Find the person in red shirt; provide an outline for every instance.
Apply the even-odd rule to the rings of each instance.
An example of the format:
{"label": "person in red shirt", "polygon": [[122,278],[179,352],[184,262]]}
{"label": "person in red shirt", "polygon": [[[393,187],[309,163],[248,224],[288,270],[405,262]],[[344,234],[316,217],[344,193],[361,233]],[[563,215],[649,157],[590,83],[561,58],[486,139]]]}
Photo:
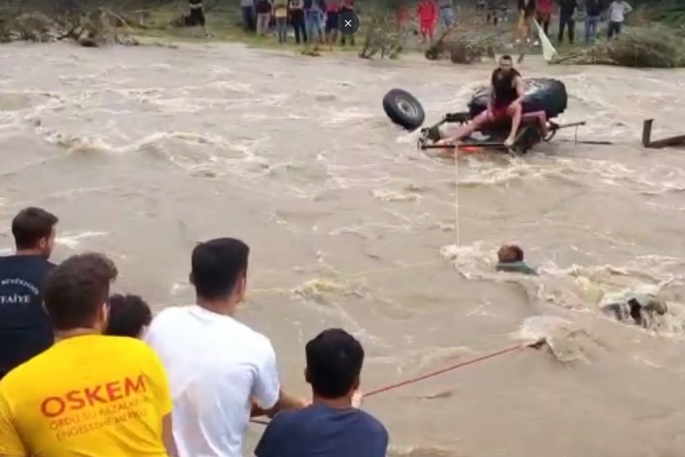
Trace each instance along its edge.
{"label": "person in red shirt", "polygon": [[541,26],[545,34],[548,35],[549,28],[553,7],[553,0],[537,0],[536,5],[536,20]]}
{"label": "person in red shirt", "polygon": [[427,38],[430,44],[433,42],[434,32],[438,11],[437,3],[433,0],[421,0],[417,8],[417,13],[419,21],[421,34],[423,39],[423,43],[426,44]]}

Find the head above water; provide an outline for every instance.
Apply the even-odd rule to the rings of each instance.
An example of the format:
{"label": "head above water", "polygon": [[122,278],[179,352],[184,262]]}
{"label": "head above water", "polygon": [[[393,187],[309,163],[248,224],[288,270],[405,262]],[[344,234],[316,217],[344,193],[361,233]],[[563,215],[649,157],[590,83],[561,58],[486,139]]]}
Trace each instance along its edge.
{"label": "head above water", "polygon": [[56,226],[59,220],[56,216],[43,209],[35,207],[29,207],[20,211],[13,219],[11,228],[15,243],[17,253],[22,254],[26,254],[39,255],[45,258],[49,258],[54,247],[56,232]]}
{"label": "head above water", "polygon": [[498,251],[498,259],[499,263],[505,263],[522,262],[524,259],[524,252],[519,246],[515,245],[502,245]]}
{"label": "head above water", "polygon": [[109,317],[105,334],[115,336],[122,336],[134,338],[143,338],[144,335],[152,320],[152,313],[150,308],[146,302],[140,296],[128,294],[127,295],[115,294],[109,298]]}
{"label": "head above water", "polygon": [[95,253],[86,253],[70,257],[50,271],[45,281],[43,293],[44,306],[51,320],[56,332],[66,332],[80,330],[94,330],[98,332],[104,331],[109,316],[109,307],[108,302],[110,286],[115,280],[118,274],[115,264],[103,254]]}
{"label": "head above water", "polygon": [[351,403],[353,394],[359,388],[360,378],[364,357],[364,351],[360,342],[347,332],[341,329],[334,328],[325,330],[308,342],[305,349],[306,359],[305,380],[311,385],[315,401],[335,402],[342,407],[348,407]]}
{"label": "head above water", "polygon": [[[231,314],[236,306],[244,298],[246,287],[246,276],[248,267],[249,247],[240,240],[232,238],[219,238],[198,244],[192,252],[190,281],[195,288],[198,305],[220,311],[225,311]],[[223,309],[214,309],[218,307]]]}

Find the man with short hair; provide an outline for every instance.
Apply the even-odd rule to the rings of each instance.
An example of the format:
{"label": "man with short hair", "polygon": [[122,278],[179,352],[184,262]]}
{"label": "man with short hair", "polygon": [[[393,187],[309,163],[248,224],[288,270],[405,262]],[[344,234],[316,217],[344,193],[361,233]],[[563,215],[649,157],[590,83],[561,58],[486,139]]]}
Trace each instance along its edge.
{"label": "man with short hair", "polygon": [[219,238],[198,244],[192,252],[190,280],[196,291],[196,305],[167,308],[154,318],[145,339],[159,354],[169,375],[174,401],[174,432],[180,457],[240,457],[243,435],[251,415],[274,414],[281,410],[302,408],[307,402],[287,396],[280,388],[275,352],[269,339],[233,318],[238,306],[245,296],[249,248],[244,242],[231,238]]}
{"label": "man with short hair", "polygon": [[388,445],[388,432],[378,420],[353,405],[353,398],[360,387],[360,377],[365,351],[356,339],[342,329],[327,329],[307,343],[305,379],[312,387],[313,401],[312,405],[298,411],[288,411],[276,415],[267,427],[255,451],[256,457],[385,457]]}
{"label": "man with short hair", "polygon": [[50,347],[54,338],[53,332],[49,319],[42,306],[40,293],[45,277],[55,265],[48,261],[54,246],[58,217],[40,208],[30,207],[20,211],[12,220],[12,232],[15,242],[15,255],[0,257],[0,380],[4,377],[9,371]]}
{"label": "man with short hair", "polygon": [[52,347],[11,371],[0,383],[0,457],[54,456],[79,456],[84,457],[127,456],[176,457],[172,434],[171,413],[172,402],[165,373],[160,360],[149,346],[137,339],[102,335],[108,318],[108,300],[110,286],[117,276],[116,266],[105,255],[90,253],[71,257],[51,270],[46,279],[43,292],[45,306],[55,331],[56,342]]}
{"label": "man with short hair", "polygon": [[[500,59],[498,68],[494,70],[491,77],[487,109],[475,117],[472,121],[458,129],[452,136],[441,140],[439,144],[452,144],[466,138],[487,124],[500,122],[504,120],[511,120],[510,133],[504,143],[508,148],[513,145],[523,115],[522,101],[525,94],[525,87],[520,74],[514,67],[512,57],[504,54]],[[546,134],[546,118],[544,122],[540,121],[543,129],[543,135]]]}

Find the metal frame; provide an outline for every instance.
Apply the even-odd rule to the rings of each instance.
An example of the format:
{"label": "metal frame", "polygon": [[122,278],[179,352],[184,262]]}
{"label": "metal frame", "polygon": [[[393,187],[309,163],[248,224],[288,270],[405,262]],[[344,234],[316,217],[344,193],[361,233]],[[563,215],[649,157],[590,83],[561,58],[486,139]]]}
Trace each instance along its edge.
{"label": "metal frame", "polygon": [[[546,137],[542,137],[539,133],[539,129],[536,124],[527,123],[520,128],[513,146],[507,147],[503,142],[483,141],[470,141],[455,145],[448,145],[428,144],[430,131],[437,128],[446,123],[454,123],[465,124],[473,119],[468,112],[461,112],[457,113],[448,113],[438,122],[430,127],[421,128],[421,135],[418,140],[417,145],[420,150],[439,149],[461,149],[473,147],[481,147],[487,149],[504,150],[514,155],[520,155],[524,154],[535,144],[541,141],[547,142],[551,141],[559,130],[572,127],[576,127],[586,125],[586,121],[564,124],[557,124],[549,121],[549,132]],[[539,140],[530,142],[524,145],[523,141],[532,128],[537,129]]]}

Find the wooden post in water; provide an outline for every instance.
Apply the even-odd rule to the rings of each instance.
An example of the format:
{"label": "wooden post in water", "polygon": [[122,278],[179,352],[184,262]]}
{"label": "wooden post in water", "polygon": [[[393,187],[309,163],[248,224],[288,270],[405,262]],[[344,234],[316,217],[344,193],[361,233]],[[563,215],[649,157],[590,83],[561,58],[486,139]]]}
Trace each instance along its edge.
{"label": "wooden post in water", "polygon": [[651,136],[654,119],[647,119],[643,121],[642,140],[642,144],[644,148],[649,148],[651,143]]}

